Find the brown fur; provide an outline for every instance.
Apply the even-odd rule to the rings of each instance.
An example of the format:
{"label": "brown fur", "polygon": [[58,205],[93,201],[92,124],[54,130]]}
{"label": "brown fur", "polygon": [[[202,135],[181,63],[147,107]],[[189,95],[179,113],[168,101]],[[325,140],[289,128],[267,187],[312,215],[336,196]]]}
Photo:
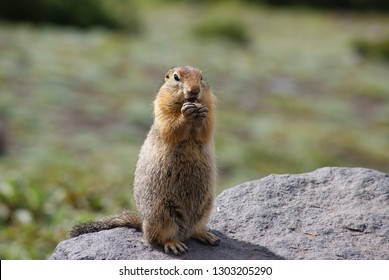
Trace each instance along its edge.
{"label": "brown fur", "polygon": [[141,227],[145,238],[150,243],[163,245],[166,252],[171,251],[176,254],[184,253],[188,249],[182,242],[188,238],[195,238],[203,242],[214,245],[220,242],[219,238],[204,229],[213,205],[216,170],[213,143],[213,134],[215,119],[215,98],[206,84],[202,79],[201,71],[189,66],[172,68],[166,73],[165,82],[160,89],[154,102],[154,122],[141,149],[135,172],[134,187],[134,195],[139,214],[125,212],[127,216],[120,215],[101,221],[85,223],[75,227],[71,232],[72,236],[104,229],[120,226]]}

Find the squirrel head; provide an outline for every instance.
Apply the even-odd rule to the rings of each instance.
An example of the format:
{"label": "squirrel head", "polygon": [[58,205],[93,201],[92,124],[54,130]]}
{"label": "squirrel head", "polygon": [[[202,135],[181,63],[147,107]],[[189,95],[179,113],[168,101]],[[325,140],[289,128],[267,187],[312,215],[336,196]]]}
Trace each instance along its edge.
{"label": "squirrel head", "polygon": [[[202,72],[198,69],[191,66],[174,67],[168,71],[165,76],[165,82],[161,87],[154,101],[154,122],[155,128],[159,130],[165,141],[172,142],[180,141],[186,137],[194,137],[200,141],[207,142],[211,140],[215,116],[215,97],[205,82],[202,77]],[[202,107],[206,107],[207,113],[206,117],[196,119],[185,117],[182,110],[185,103],[194,103],[197,108]],[[191,125],[198,126],[198,129],[192,129]],[[185,132],[185,136],[181,134]]]}
{"label": "squirrel head", "polygon": [[179,67],[175,67],[169,70],[168,71],[165,76],[165,83],[161,88],[160,92],[168,92],[173,95],[176,104],[182,104],[186,102],[199,103],[202,101],[204,94],[207,94],[209,89],[202,76],[202,72],[198,69],[191,66],[183,66]]}

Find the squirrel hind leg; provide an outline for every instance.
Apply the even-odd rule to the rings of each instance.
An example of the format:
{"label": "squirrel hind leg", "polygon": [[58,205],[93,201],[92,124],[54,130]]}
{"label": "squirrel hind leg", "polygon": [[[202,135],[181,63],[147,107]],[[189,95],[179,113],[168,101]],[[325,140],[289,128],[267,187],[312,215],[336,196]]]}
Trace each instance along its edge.
{"label": "squirrel hind leg", "polygon": [[210,206],[203,215],[202,217],[197,223],[193,229],[190,237],[197,240],[201,241],[203,243],[212,245],[216,245],[220,244],[221,240],[214,234],[206,230],[206,223],[207,223],[210,211]]}
{"label": "squirrel hind leg", "polygon": [[219,245],[221,241],[216,235],[212,233],[207,230],[205,230],[205,225],[207,221],[208,217],[208,215],[204,215],[204,216],[198,223],[194,229],[191,235],[191,238],[201,241],[203,243],[213,245]]}
{"label": "squirrel hind leg", "polygon": [[143,230],[144,237],[148,243],[162,245],[164,248],[165,253],[173,252],[176,255],[180,255],[188,251],[187,246],[182,242],[180,240],[178,232],[179,232],[178,226],[173,223],[163,223],[165,224],[157,223],[151,223],[147,221],[144,221],[142,226]]}
{"label": "squirrel hind leg", "polygon": [[173,252],[176,255],[180,255],[188,251],[188,250],[187,246],[183,243],[177,240],[170,240],[168,241],[167,241],[163,244],[164,246],[165,253],[169,253],[169,251]]}
{"label": "squirrel hind leg", "polygon": [[192,234],[191,238],[197,239],[203,243],[213,245],[219,245],[221,241],[220,240],[217,236],[212,233],[205,230],[200,230],[202,231],[198,231]]}

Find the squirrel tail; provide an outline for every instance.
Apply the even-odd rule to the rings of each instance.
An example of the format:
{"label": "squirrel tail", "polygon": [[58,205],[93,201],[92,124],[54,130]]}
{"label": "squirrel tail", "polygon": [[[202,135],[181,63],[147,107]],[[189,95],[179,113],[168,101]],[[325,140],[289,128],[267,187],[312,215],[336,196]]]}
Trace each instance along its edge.
{"label": "squirrel tail", "polygon": [[97,221],[93,221],[83,222],[75,225],[69,232],[69,237],[75,237],[83,234],[101,231],[118,227],[131,227],[141,231],[142,225],[142,221],[140,215],[136,213],[125,211],[123,213]]}

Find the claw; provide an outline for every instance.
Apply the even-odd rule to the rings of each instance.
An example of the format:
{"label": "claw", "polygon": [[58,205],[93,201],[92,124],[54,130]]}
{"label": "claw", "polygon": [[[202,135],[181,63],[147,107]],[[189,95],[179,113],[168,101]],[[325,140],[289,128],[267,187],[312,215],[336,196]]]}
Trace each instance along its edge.
{"label": "claw", "polygon": [[180,255],[188,251],[188,250],[187,246],[183,243],[179,241],[168,241],[164,244],[164,249],[166,254],[167,253],[170,251],[172,252],[176,255]]}
{"label": "claw", "polygon": [[221,240],[215,235],[209,232],[205,231],[201,231],[193,235],[192,237],[199,240],[200,241],[204,243],[212,245],[216,245],[220,244]]}
{"label": "claw", "polygon": [[197,103],[185,102],[187,103],[184,103],[181,109],[182,114],[188,117],[197,118],[202,117],[200,118],[206,117],[208,112],[209,112],[209,109],[201,104]]}

